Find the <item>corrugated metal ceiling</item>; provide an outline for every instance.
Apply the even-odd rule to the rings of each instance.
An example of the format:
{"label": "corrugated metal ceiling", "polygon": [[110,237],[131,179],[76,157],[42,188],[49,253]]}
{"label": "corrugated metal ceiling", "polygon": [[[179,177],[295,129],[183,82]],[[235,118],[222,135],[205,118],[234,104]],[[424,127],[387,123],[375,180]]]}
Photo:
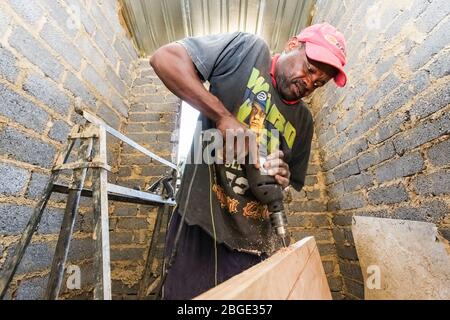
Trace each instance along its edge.
{"label": "corrugated metal ceiling", "polygon": [[163,45],[188,36],[197,36],[225,32],[242,31],[254,33],[263,37],[268,43],[272,51],[276,52],[281,50],[288,39],[310,23],[315,0],[120,0],[124,19],[136,45],[140,51],[141,55],[151,55],[155,50]]}

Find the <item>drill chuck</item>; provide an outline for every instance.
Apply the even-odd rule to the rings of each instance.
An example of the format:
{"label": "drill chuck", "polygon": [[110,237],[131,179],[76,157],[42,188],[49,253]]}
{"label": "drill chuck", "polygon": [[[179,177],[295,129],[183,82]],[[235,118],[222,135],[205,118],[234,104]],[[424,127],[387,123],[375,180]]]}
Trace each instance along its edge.
{"label": "drill chuck", "polygon": [[285,214],[283,211],[273,212],[270,215],[270,219],[272,227],[274,228],[276,233],[281,239],[283,243],[283,246],[287,247],[286,246],[285,240],[287,235],[287,219]]}
{"label": "drill chuck", "polygon": [[286,246],[287,228],[287,219],[284,212],[283,197],[283,192],[281,186],[278,184],[273,176],[262,174],[260,170],[256,169],[253,165],[248,165],[246,168],[250,188],[255,198],[263,204],[267,205],[269,213],[269,217],[273,228],[276,233],[281,239],[284,246]]}

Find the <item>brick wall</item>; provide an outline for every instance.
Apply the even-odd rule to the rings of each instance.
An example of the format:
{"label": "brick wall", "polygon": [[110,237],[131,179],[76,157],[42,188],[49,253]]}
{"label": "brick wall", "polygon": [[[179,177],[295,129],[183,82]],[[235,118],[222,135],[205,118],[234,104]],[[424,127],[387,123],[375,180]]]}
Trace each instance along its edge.
{"label": "brick wall", "polygon": [[[301,193],[292,192],[287,198],[291,234],[295,241],[311,234],[316,237],[334,299],[363,297],[362,273],[359,266],[350,228],[351,217],[356,214],[435,222],[445,237],[450,238],[449,194],[450,132],[449,105],[449,45],[445,36],[450,24],[448,0],[404,0],[393,3],[382,1],[334,1],[318,0],[314,22],[328,21],[343,31],[348,41],[349,53],[349,86],[339,90],[330,85],[317,91],[310,103],[317,125],[306,185]],[[176,142],[172,133],[178,124],[179,102],[162,85],[150,68],[147,60],[137,60],[136,52],[120,26],[115,1],[8,0],[0,3],[0,172],[4,181],[0,186],[0,268],[9,257],[45,185],[54,156],[64,143],[71,126],[80,120],[73,110],[77,104],[90,109],[108,123],[159,155],[173,161]],[[111,203],[112,272],[114,298],[135,298],[155,217],[155,207]],[[8,298],[41,298],[47,278],[65,202],[65,196],[55,195],[51,200],[38,230],[13,282]],[[147,188],[165,169],[112,139],[109,155],[113,166],[112,182],[131,187]],[[92,286],[92,214],[89,199],[82,199],[80,214],[76,224],[69,260],[81,267],[83,290],[65,291],[62,298],[90,298]]]}
{"label": "brick wall", "polygon": [[[67,1],[51,0],[10,0],[0,2],[0,173],[3,178],[0,188],[0,269],[10,256],[32,211],[43,191],[55,156],[62,146],[71,127],[81,119],[74,113],[74,107],[78,105],[90,109],[116,129],[123,129],[128,117],[130,91],[136,65],[137,55],[119,22],[116,1],[71,0]],[[65,197],[57,194],[50,201],[36,236],[34,236],[12,285],[8,298],[24,299],[42,297],[62,218]],[[82,198],[82,208],[75,227],[75,233],[69,256],[71,263],[81,266],[83,289],[64,293],[63,298],[79,298],[88,297],[92,284],[93,271],[91,261],[93,246],[91,238],[92,223],[90,200]],[[110,164],[115,165],[120,145],[115,141],[111,141]],[[117,259],[118,253],[114,252],[112,258]]]}
{"label": "brick wall", "polygon": [[[130,101],[131,105],[128,120],[123,130],[126,135],[152,152],[169,161],[176,163],[177,139],[177,131],[180,108],[179,99],[167,90],[151,68],[148,59],[140,59],[138,63],[131,92]],[[112,210],[111,229],[111,245],[113,291],[115,299],[134,299],[138,290],[153,229],[156,217],[157,208],[149,206],[119,203],[115,203]],[[117,184],[132,188],[146,189],[163,175],[170,172],[170,168],[160,164],[132,148],[122,144],[117,169]]]}
{"label": "brick wall", "polygon": [[332,220],[332,215],[328,210],[329,197],[326,188],[326,179],[325,172],[322,166],[322,157],[320,152],[318,140],[316,135],[313,136],[312,149],[305,184],[301,192],[297,192],[291,188],[285,199],[285,208],[287,208],[289,229],[293,243],[309,236],[314,236],[318,246],[324,268],[332,294],[334,299],[342,299],[342,280],[340,276],[337,254],[333,235]]}
{"label": "brick wall", "polygon": [[394,1],[332,1],[318,0],[314,23],[326,21],[338,27],[346,36],[348,47],[348,67],[349,83],[345,89],[336,89],[333,85],[329,85],[315,93],[311,104],[315,114],[316,128],[329,201],[328,206],[339,263],[339,271],[343,280],[342,295],[349,299],[363,298],[364,292],[362,276],[350,228],[352,215],[364,215],[433,222],[446,239],[450,239],[450,169],[450,109],[449,44],[447,35],[450,25],[450,3],[445,0],[422,1],[416,0]]}

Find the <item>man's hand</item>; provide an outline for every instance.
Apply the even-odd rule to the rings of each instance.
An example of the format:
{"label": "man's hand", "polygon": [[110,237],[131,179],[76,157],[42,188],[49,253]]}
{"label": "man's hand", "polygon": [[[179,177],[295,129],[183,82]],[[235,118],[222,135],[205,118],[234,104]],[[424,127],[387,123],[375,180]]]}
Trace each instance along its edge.
{"label": "man's hand", "polygon": [[268,156],[266,162],[264,163],[264,167],[268,172],[269,175],[274,176],[277,183],[281,185],[283,189],[289,186],[290,182],[290,175],[291,175],[288,164],[283,160],[284,154],[281,150],[273,153]]}
{"label": "man's hand", "polygon": [[[243,124],[238,121],[234,116],[230,115],[221,117],[216,123],[216,127],[222,134],[224,141],[224,158],[227,159],[227,156],[233,155],[233,158],[244,161],[247,154],[251,154],[250,158],[258,170],[260,166],[258,159],[258,146],[256,142],[256,138],[255,133]],[[241,140],[237,138],[238,136]],[[239,143],[244,142],[246,143]]]}

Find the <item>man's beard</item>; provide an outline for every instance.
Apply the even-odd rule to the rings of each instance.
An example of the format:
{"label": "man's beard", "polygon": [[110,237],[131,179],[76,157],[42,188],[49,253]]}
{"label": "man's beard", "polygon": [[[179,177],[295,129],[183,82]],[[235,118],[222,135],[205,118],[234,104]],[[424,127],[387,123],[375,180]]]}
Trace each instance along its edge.
{"label": "man's beard", "polygon": [[291,90],[291,85],[294,83],[285,77],[281,75],[277,75],[276,77],[277,83],[277,90],[282,98],[283,100],[290,101],[294,101],[298,100],[302,98],[302,92],[300,89],[300,96],[297,96],[295,92]]}

